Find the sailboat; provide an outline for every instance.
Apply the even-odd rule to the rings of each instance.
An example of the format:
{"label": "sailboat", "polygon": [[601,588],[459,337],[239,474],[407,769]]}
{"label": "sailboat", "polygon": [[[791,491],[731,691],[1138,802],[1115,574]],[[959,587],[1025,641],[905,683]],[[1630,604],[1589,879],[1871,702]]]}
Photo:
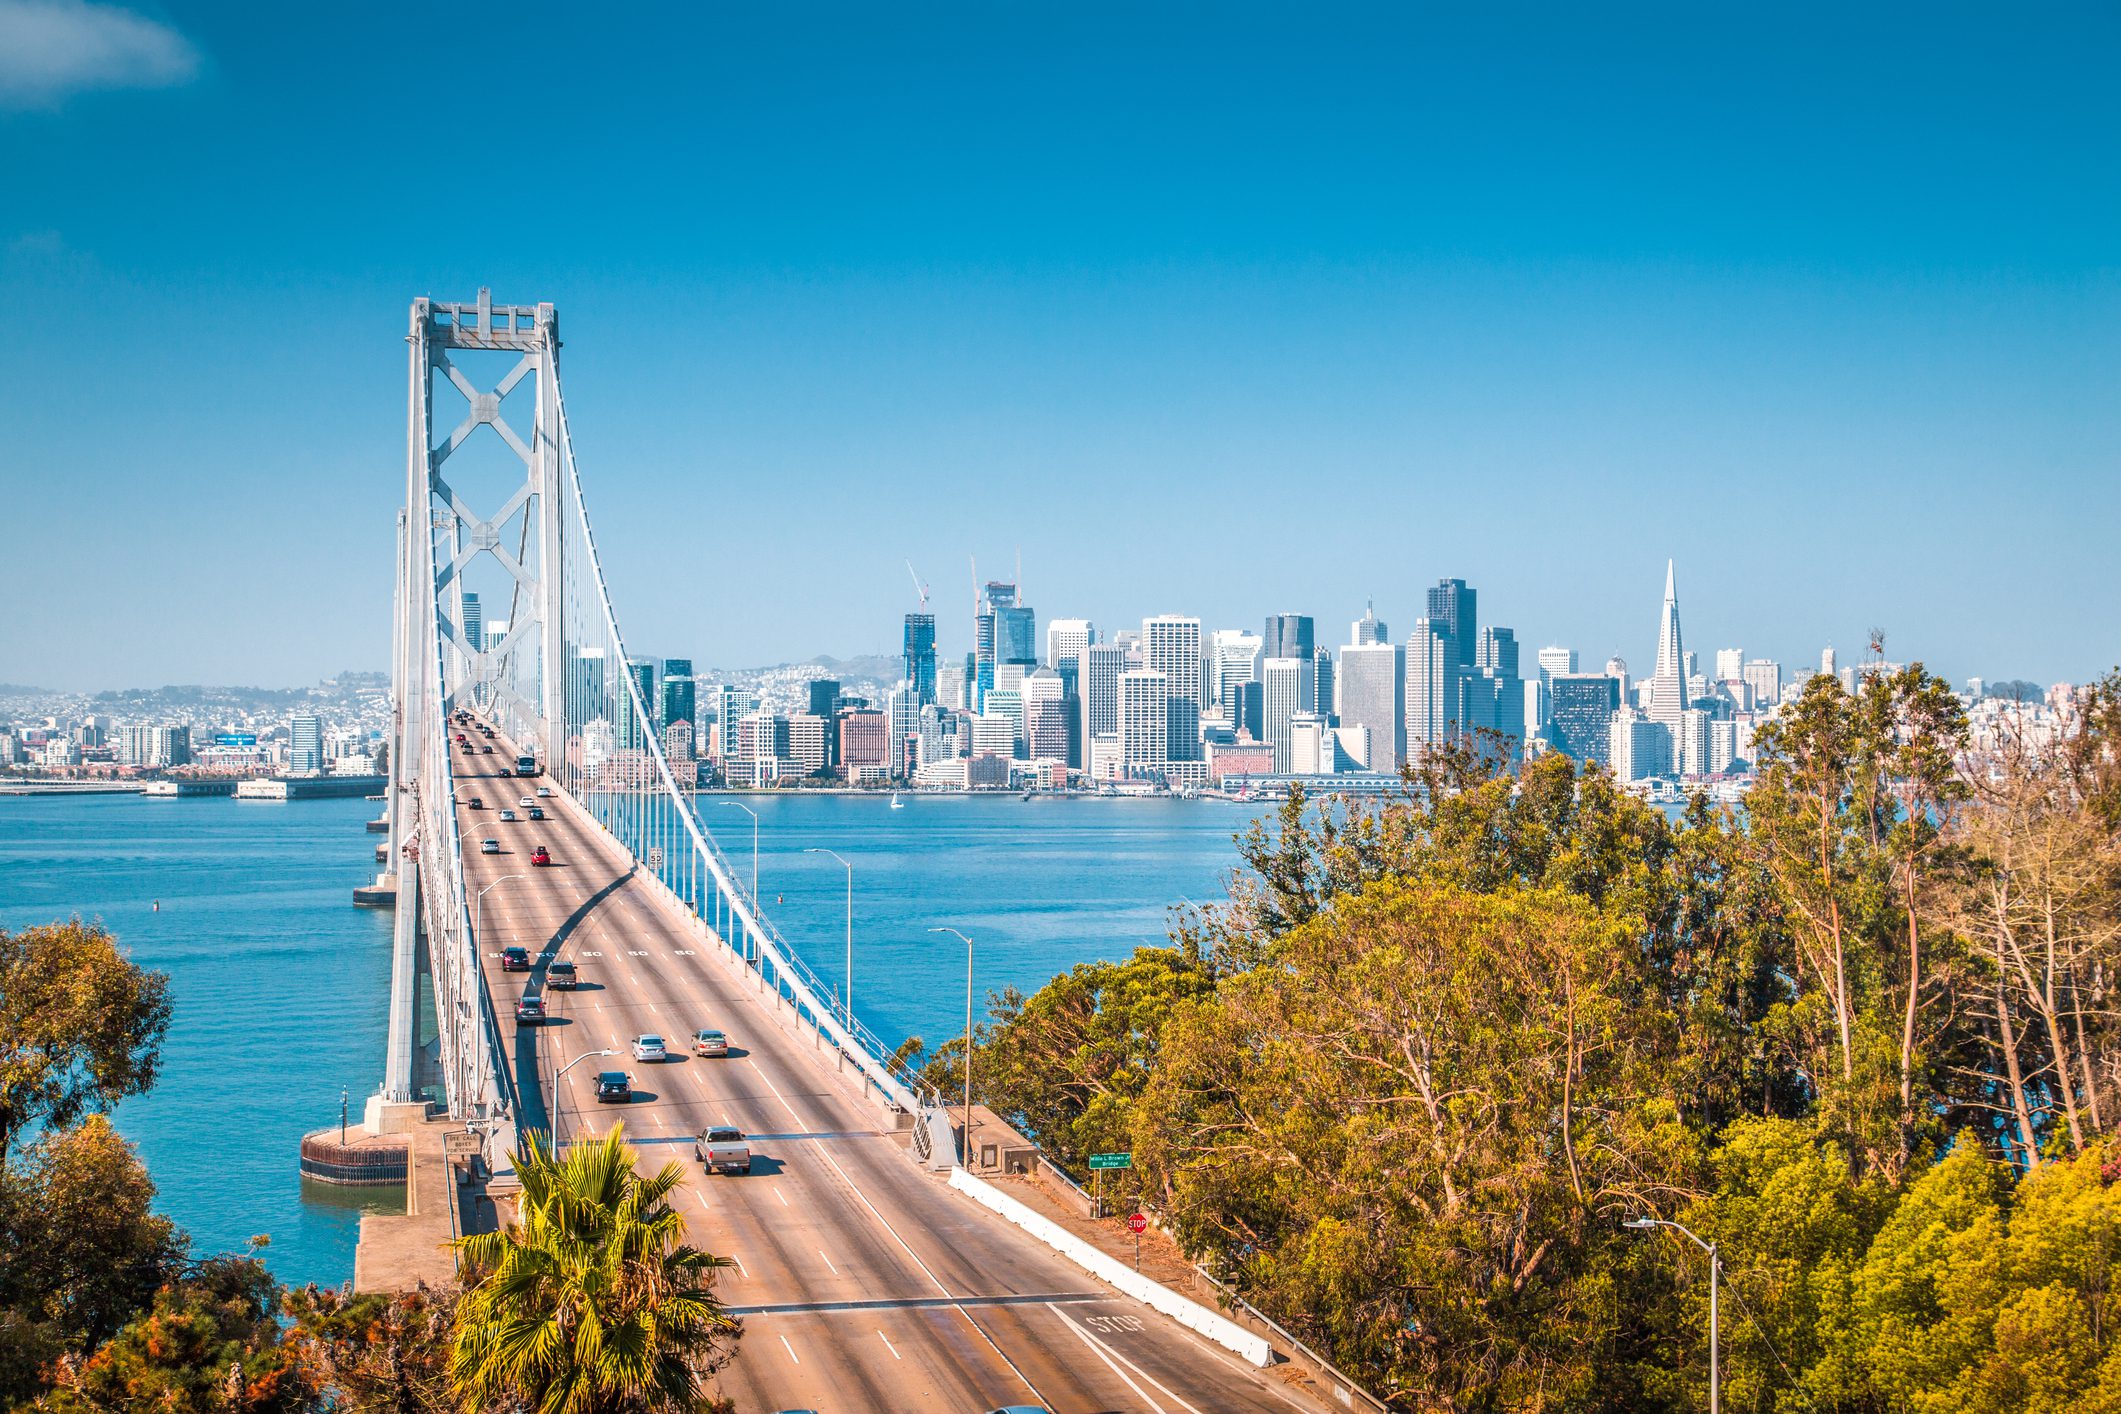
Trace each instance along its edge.
{"label": "sailboat", "polygon": [[893,810],[897,810],[905,808],[904,803],[900,798],[898,793],[894,792],[890,798],[889,808]]}

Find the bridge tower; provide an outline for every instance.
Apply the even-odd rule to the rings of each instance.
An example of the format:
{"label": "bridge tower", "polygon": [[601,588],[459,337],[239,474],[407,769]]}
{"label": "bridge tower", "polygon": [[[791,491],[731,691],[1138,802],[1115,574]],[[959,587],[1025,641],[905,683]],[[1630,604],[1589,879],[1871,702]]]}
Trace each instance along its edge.
{"label": "bridge tower", "polygon": [[[549,769],[566,758],[566,605],[557,319],[551,304],[497,306],[483,287],[472,305],[415,299],[410,312],[406,506],[398,525],[388,843],[398,883],[385,1072],[382,1090],[370,1103],[369,1128],[389,1128],[423,1106],[430,1087],[440,1084],[453,1116],[476,1115],[494,1100],[478,1077],[490,1075],[491,1016],[485,1015],[466,921],[450,791],[449,713],[471,704],[506,723]],[[523,478],[483,516],[450,482],[446,463],[484,427],[522,463]],[[476,641],[465,632],[464,571],[481,554],[500,564],[509,578],[512,598],[502,637]],[[481,387],[451,358],[470,350],[517,354],[510,371],[491,387]],[[466,409],[444,437],[436,435],[436,400],[453,388]],[[522,432],[502,413],[502,404],[528,379],[531,419]],[[423,989],[433,997],[435,1036],[423,1046]]]}

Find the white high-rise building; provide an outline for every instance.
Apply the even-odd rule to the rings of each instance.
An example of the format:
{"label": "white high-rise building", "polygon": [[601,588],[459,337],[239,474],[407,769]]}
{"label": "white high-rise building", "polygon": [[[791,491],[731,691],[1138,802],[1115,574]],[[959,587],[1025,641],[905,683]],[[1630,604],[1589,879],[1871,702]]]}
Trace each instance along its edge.
{"label": "white high-rise building", "polygon": [[1298,658],[1267,658],[1262,663],[1262,725],[1265,739],[1273,751],[1274,770],[1279,774],[1293,770],[1293,724],[1297,714],[1315,710],[1315,662],[1312,657]]}
{"label": "white high-rise building", "polygon": [[1118,681],[1119,755],[1122,772],[1129,775],[1159,771],[1168,762],[1170,733],[1169,678],[1164,672],[1148,668],[1136,668],[1120,673]]}
{"label": "white high-rise building", "polygon": [[1052,669],[1042,668],[1026,675],[1021,687],[1027,752],[1030,758],[1066,761],[1069,756],[1069,724],[1061,675]]}
{"label": "white high-rise building", "polygon": [[1200,619],[1193,617],[1163,615],[1143,619],[1141,637],[1145,667],[1164,675],[1167,682],[1167,759],[1174,761],[1200,760],[1199,719],[1201,704],[1199,690],[1202,655]]}
{"label": "white high-rise building", "polygon": [[1445,625],[1426,617],[1417,620],[1405,649],[1405,751],[1408,760],[1419,760],[1428,747],[1445,742],[1463,728],[1460,684],[1462,675],[1454,640]]}
{"label": "white high-rise building", "polygon": [[1045,666],[1057,671],[1065,660],[1073,659],[1080,664],[1083,653],[1097,639],[1094,624],[1086,619],[1055,619],[1049,621],[1047,633],[1047,654]]}
{"label": "white high-rise building", "polygon": [[1830,645],[1823,650],[1820,658],[1819,675],[1832,677],[1837,676],[1837,657],[1834,648]]}
{"label": "white high-rise building", "polygon": [[920,729],[921,702],[911,683],[902,683],[888,690],[885,700],[885,710],[889,743],[888,763],[893,777],[908,777],[918,763],[916,742]]}
{"label": "white high-rise building", "polygon": [[1674,737],[1677,774],[1690,777],[1705,775],[1710,771],[1710,714],[1703,709],[1689,708],[1681,714],[1681,720]]}
{"label": "white high-rise building", "polygon": [[1240,630],[1218,630],[1213,633],[1211,646],[1207,654],[1209,665],[1209,702],[1227,709],[1235,706],[1235,687],[1259,680],[1259,669],[1262,658],[1262,639],[1260,635]]}
{"label": "white high-rise building", "polygon": [[1652,721],[1635,708],[1623,706],[1614,713],[1609,728],[1609,763],[1615,780],[1626,782],[1669,774],[1671,734],[1662,724]]}
{"label": "white high-rise building", "polygon": [[290,740],[288,771],[289,775],[310,776],[322,774],[324,760],[322,747],[321,718],[312,714],[296,714],[290,718]]}
{"label": "white high-rise building", "polygon": [[1381,644],[1389,641],[1388,627],[1374,615],[1374,603],[1366,603],[1365,615],[1351,624],[1351,633],[1349,642],[1351,646],[1365,646]]}
{"label": "white high-rise building", "polygon": [[1081,705],[1082,758],[1087,767],[1090,761],[1090,745],[1100,736],[1111,736],[1116,740],[1119,732],[1120,678],[1128,666],[1126,649],[1117,644],[1093,644],[1084,649],[1078,687]]}
{"label": "white high-rise building", "polygon": [[1574,676],[1577,672],[1577,654],[1574,649],[1558,646],[1549,646],[1539,650],[1536,656],[1537,665],[1543,678],[1550,683],[1554,676]]}
{"label": "white high-rise building", "polygon": [[1340,651],[1338,681],[1341,726],[1366,730],[1368,755],[1362,764],[1366,770],[1389,773],[1398,771],[1406,757],[1406,660],[1403,646],[1385,642],[1351,644]]}
{"label": "white high-rise building", "polygon": [[1736,648],[1718,649],[1715,656],[1715,676],[1717,681],[1743,681],[1743,651]]}
{"label": "white high-rise building", "polygon": [[1292,718],[1290,728],[1290,772],[1299,775],[1330,774],[1334,772],[1337,754],[1333,730],[1327,723],[1323,715],[1315,712],[1298,712]]}
{"label": "white high-rise building", "polygon": [[1647,714],[1652,720],[1674,731],[1689,703],[1687,656],[1683,647],[1674,583],[1673,563],[1668,560],[1666,585],[1660,620],[1656,666],[1650,681]]}
{"label": "white high-rise building", "polygon": [[1751,690],[1752,702],[1759,708],[1772,707],[1780,701],[1783,687],[1781,669],[1777,661],[1765,659],[1754,659],[1745,664],[1742,677]]}

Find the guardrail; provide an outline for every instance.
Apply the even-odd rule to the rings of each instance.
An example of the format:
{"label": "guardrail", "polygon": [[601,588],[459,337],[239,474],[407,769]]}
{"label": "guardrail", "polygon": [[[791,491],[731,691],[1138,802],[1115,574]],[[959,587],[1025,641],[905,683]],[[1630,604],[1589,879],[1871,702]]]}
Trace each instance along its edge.
{"label": "guardrail", "polygon": [[1296,1360],[1329,1385],[1338,1401],[1345,1407],[1367,1409],[1379,1414],[1392,1414],[1390,1407],[1213,1276],[1205,1267],[1195,1263],[1192,1270],[1216,1291],[1218,1300],[1229,1308],[1241,1311],[1252,1321],[1266,1328],[1278,1341],[1287,1346]]}

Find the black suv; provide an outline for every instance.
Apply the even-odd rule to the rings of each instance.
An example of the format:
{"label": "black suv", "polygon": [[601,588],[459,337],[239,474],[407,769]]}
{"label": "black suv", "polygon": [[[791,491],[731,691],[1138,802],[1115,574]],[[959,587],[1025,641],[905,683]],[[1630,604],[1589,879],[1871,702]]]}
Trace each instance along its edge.
{"label": "black suv", "polygon": [[631,1077],[625,1072],[612,1071],[599,1073],[597,1077],[597,1102],[630,1103],[632,1096]]}
{"label": "black suv", "polygon": [[526,948],[519,946],[511,946],[503,949],[501,956],[501,966],[503,972],[529,971],[531,966],[529,955]]}

